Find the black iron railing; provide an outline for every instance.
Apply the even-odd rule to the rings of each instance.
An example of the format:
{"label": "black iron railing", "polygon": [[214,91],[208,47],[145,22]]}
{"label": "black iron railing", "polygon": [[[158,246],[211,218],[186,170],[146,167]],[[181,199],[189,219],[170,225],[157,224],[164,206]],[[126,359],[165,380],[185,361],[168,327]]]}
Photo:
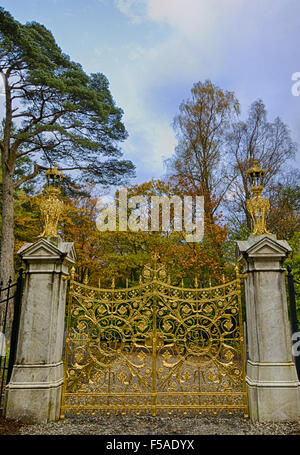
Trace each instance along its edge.
{"label": "black iron railing", "polygon": [[[292,273],[292,269],[290,265],[288,265],[287,268],[288,273],[287,277],[288,283],[288,289],[290,308],[291,326],[293,335],[299,333],[300,330],[298,322],[297,313],[296,299],[295,284],[300,284],[294,277]],[[299,353],[297,352],[298,355],[294,355],[296,367],[299,380],[300,380],[300,351]]]}
{"label": "black iron railing", "polygon": [[20,269],[18,278],[14,284],[10,278],[6,287],[2,287],[4,283],[0,283],[0,414],[3,412],[3,408],[5,392],[5,388],[10,380],[15,358],[17,345],[19,326],[23,281],[23,269]]}

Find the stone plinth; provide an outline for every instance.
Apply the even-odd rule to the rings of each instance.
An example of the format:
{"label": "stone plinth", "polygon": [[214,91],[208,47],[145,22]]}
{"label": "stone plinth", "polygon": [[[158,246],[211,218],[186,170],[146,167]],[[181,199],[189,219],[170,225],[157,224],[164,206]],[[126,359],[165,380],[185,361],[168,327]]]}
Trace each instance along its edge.
{"label": "stone plinth", "polygon": [[249,355],[247,362],[247,371],[246,378],[250,418],[254,421],[266,422],[271,421],[294,421],[300,419],[300,388],[292,352],[292,346],[291,329],[288,317],[285,277],[283,262],[290,253],[291,249],[287,242],[276,240],[276,236],[268,235],[252,236],[246,241],[237,241],[237,260],[244,260],[247,277],[245,281],[246,314],[247,320],[247,335]]}
{"label": "stone plinth", "polygon": [[26,266],[25,280],[22,303],[18,344],[15,363],[10,382],[7,387],[5,410],[6,418],[17,420],[27,423],[43,423],[59,419],[61,396],[64,375],[62,358],[66,293],[68,271],[70,266],[75,263],[75,252],[73,244],[51,239],[43,238],[34,243],[25,245],[18,251]]}

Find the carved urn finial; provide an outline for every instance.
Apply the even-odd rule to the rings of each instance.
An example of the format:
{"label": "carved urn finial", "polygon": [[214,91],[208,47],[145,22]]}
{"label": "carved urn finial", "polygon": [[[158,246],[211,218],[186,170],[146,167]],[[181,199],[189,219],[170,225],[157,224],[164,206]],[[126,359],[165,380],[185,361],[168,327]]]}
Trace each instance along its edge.
{"label": "carved urn finial", "polygon": [[47,185],[43,192],[43,194],[39,203],[39,207],[43,218],[44,225],[44,229],[39,237],[59,237],[58,230],[58,222],[64,210],[64,204],[61,198],[61,191],[59,185],[63,178],[62,172],[58,170],[55,161],[54,167],[49,169],[45,172],[45,176],[47,180]]}
{"label": "carved urn finial", "polygon": [[248,199],[246,203],[247,209],[251,217],[253,224],[253,228],[252,235],[270,234],[266,227],[266,218],[270,208],[270,204],[268,198],[262,198],[261,194],[264,188],[264,180],[266,172],[265,170],[259,167],[257,159],[253,159],[253,167],[247,170],[247,175],[249,180],[250,186],[250,190],[254,196],[252,198]]}

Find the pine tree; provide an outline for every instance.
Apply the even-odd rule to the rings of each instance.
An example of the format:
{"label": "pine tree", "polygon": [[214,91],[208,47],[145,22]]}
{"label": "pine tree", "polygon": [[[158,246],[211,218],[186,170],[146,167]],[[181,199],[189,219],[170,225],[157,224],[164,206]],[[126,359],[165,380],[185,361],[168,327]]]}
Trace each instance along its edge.
{"label": "pine tree", "polygon": [[[86,180],[92,183],[111,184],[119,184],[127,177],[133,175],[134,167],[130,161],[122,160],[118,143],[126,139],[127,133],[122,120],[122,110],[116,106],[109,89],[109,82],[102,73],[87,75],[79,64],[74,62],[60,49],[50,31],[36,21],[23,25],[14,19],[10,13],[0,7],[0,73],[2,77],[5,93],[5,113],[2,136],[0,142],[2,170],[2,237],[0,271],[1,280],[5,281],[13,272],[14,228],[14,190],[35,177],[46,167],[57,161],[58,167],[67,171],[76,170],[77,179]],[[17,160],[29,155],[34,163],[34,169],[16,181],[15,176]]]}

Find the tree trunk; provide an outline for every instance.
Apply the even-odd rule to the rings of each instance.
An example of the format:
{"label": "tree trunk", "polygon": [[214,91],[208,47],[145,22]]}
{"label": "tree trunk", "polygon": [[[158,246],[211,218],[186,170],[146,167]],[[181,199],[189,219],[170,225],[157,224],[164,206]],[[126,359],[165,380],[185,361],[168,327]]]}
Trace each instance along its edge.
{"label": "tree trunk", "polygon": [[14,279],[14,183],[13,179],[15,168],[15,160],[16,162],[15,152],[11,148],[12,114],[12,105],[11,88],[8,81],[10,74],[12,68],[5,73],[5,75],[2,73],[3,80],[5,88],[5,118],[3,136],[3,140],[1,146],[2,182],[2,217],[1,240],[0,274],[0,278],[4,287],[7,285],[9,278]]}
{"label": "tree trunk", "polygon": [[14,280],[14,202],[14,185],[13,178],[14,166],[8,164],[2,155],[2,213],[1,247],[0,272],[1,281],[3,282],[3,286],[6,286],[10,277]]}

